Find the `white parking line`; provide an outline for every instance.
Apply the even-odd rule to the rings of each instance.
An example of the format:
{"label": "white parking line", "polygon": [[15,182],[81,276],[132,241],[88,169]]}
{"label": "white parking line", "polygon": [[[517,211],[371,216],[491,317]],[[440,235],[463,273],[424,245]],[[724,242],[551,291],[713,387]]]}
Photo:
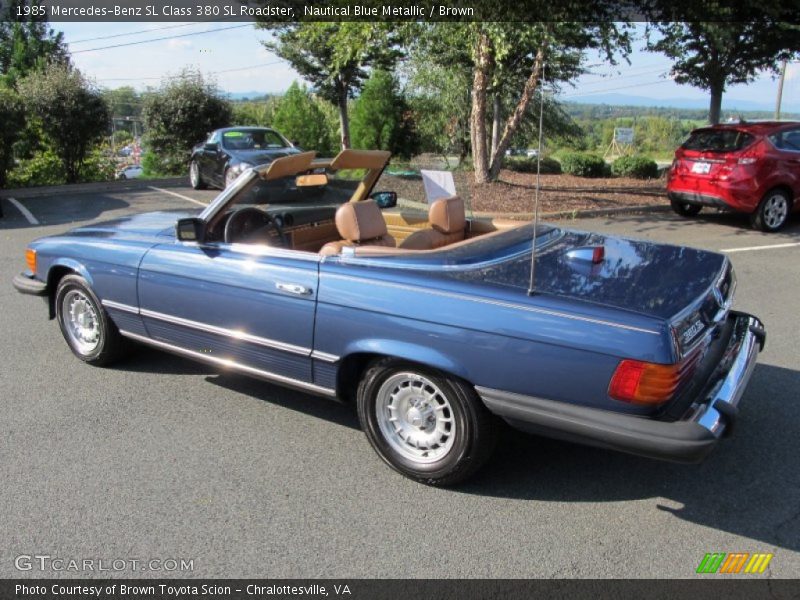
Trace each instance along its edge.
{"label": "white parking line", "polygon": [[7,200],[14,205],[27,220],[31,225],[39,225],[40,223],[28,209],[13,197],[7,197]]}
{"label": "white parking line", "polygon": [[794,247],[800,246],[800,242],[796,243],[789,243],[770,245],[756,246],[725,249],[722,249],[721,252],[730,253],[774,249]]}
{"label": "white parking line", "polygon": [[205,207],[209,204],[203,202],[181,194],[168,190],[152,186],[148,186],[148,190],[149,189],[160,192],[177,197],[182,199]]}

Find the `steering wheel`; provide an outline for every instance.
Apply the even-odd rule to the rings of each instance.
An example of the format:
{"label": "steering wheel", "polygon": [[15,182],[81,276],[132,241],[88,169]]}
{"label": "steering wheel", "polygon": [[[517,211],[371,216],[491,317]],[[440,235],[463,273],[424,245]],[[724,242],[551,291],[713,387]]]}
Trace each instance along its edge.
{"label": "steering wheel", "polygon": [[224,243],[232,243],[243,240],[256,231],[264,227],[270,227],[274,228],[279,238],[281,243],[284,247],[288,246],[287,239],[285,234],[280,224],[267,213],[255,207],[244,207],[234,211],[229,217],[225,225],[224,232]]}

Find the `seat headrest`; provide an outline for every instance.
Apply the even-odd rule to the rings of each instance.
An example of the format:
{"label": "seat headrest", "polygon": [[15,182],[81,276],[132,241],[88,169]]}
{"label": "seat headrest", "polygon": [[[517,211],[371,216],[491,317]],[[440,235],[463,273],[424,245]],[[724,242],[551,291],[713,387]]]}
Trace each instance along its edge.
{"label": "seat headrest", "polygon": [[433,229],[443,233],[456,233],[464,230],[466,225],[464,202],[459,196],[454,196],[449,198],[444,198],[437,200],[430,206],[429,213],[429,221]]}
{"label": "seat headrest", "polygon": [[335,217],[335,222],[339,233],[342,238],[351,242],[361,242],[381,237],[388,233],[386,224],[379,208],[375,201],[370,199],[358,202],[349,202],[344,204],[337,209]]}

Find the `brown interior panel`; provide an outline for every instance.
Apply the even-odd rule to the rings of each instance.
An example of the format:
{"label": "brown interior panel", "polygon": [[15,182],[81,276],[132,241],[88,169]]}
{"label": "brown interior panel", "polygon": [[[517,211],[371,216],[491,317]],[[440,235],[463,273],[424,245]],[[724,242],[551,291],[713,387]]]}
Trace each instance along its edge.
{"label": "brown interior panel", "polygon": [[327,222],[304,226],[292,230],[286,233],[290,239],[290,247],[295,250],[314,252],[318,252],[322,246],[331,241],[336,241],[340,239],[335,223],[332,220]]}

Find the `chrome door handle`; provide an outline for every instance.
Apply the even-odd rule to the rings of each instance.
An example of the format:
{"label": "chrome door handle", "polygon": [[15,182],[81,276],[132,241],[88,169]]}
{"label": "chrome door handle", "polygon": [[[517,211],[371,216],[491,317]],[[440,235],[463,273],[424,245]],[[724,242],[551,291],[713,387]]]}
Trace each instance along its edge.
{"label": "chrome door handle", "polygon": [[278,282],[275,287],[279,290],[289,293],[303,296],[311,294],[312,290],[310,288],[297,284],[284,283]]}

